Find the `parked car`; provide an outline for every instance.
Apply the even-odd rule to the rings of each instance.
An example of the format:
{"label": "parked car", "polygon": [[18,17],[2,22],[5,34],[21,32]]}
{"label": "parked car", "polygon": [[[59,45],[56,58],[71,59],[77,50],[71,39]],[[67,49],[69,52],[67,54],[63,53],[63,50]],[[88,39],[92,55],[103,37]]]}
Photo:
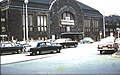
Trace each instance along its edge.
{"label": "parked car", "polygon": [[51,52],[56,51],[58,53],[60,53],[62,46],[58,44],[54,43],[47,42],[43,41],[45,42],[39,42],[36,47],[30,48],[30,50],[28,51],[30,54],[31,55],[36,55],[37,53],[41,54],[42,51],[47,51]]}
{"label": "parked car", "polygon": [[51,39],[50,39],[48,39],[44,41],[49,42],[53,43],[55,40]]}
{"label": "parked car", "polygon": [[23,46],[21,44],[11,43],[1,43],[0,46],[0,53],[2,56],[2,53],[22,53],[23,51]]}
{"label": "parked car", "polygon": [[98,47],[98,52],[99,50],[101,55],[102,54],[106,52],[110,52],[110,51],[114,52],[118,51],[118,44],[116,44],[114,40],[116,40],[112,37],[108,37],[103,39],[99,42],[97,49]]}
{"label": "parked car", "polygon": [[38,42],[42,41],[40,40],[28,40],[30,41],[25,42],[27,41],[20,41],[19,43],[23,45],[24,49],[24,52],[28,52],[29,49],[33,47],[36,47]]}
{"label": "parked car", "polygon": [[89,37],[85,37],[84,39],[80,40],[80,43],[83,44],[90,44],[94,42],[94,40],[93,39]]}
{"label": "parked car", "polygon": [[78,41],[72,41],[72,40],[68,38],[69,39],[63,38],[65,39],[59,39],[55,40],[55,43],[57,43],[63,46],[62,47],[62,48],[75,47],[79,46],[78,45]]}

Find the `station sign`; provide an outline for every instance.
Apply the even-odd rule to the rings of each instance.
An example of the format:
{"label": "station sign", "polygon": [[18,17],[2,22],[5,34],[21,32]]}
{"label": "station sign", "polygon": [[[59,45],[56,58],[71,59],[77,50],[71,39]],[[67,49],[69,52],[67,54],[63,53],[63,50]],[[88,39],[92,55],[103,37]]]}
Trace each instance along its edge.
{"label": "station sign", "polygon": [[75,25],[74,20],[70,20],[70,17],[66,17],[66,18],[61,20],[61,24],[64,25],[74,25],[74,23]]}

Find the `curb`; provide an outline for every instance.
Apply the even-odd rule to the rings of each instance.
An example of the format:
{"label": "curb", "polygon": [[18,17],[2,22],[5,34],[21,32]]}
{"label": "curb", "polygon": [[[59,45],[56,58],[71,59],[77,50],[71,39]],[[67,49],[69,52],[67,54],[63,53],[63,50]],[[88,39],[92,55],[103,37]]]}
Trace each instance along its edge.
{"label": "curb", "polygon": [[113,54],[112,55],[113,58],[120,58],[120,51],[118,52],[116,52]]}

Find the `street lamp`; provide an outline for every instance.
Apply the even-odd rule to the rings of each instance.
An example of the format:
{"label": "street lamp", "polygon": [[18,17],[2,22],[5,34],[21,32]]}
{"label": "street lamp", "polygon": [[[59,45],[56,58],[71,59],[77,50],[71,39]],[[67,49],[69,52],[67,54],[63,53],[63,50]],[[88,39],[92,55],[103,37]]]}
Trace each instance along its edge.
{"label": "street lamp", "polygon": [[26,33],[25,29],[26,31],[25,27],[26,29],[25,24],[25,14],[24,7],[24,3],[23,6],[23,34],[24,32],[23,38],[24,42],[26,39],[25,37],[27,36],[25,35]]}
{"label": "street lamp", "polygon": [[105,31],[105,15],[103,13],[103,35],[105,39],[105,34],[106,36]]}
{"label": "street lamp", "polygon": [[28,13],[27,8],[28,0],[24,0],[24,1],[26,8],[26,12],[25,16],[26,16],[25,20],[25,24],[26,32],[25,31],[26,35],[26,43],[28,40]]}
{"label": "street lamp", "polygon": [[118,39],[119,37],[120,28],[116,28],[116,29],[118,33]]}

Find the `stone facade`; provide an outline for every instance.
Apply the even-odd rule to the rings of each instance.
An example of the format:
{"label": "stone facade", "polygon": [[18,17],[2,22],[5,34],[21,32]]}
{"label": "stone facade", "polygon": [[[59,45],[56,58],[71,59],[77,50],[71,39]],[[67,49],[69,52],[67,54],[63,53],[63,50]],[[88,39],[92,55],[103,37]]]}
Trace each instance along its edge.
{"label": "stone facade", "polygon": [[[68,28],[66,27],[70,27],[70,31],[68,32],[79,32],[79,33],[83,32],[83,15],[82,11],[76,1],[72,0],[59,0],[57,1],[56,2],[53,6],[52,10],[50,11],[52,11],[51,14],[51,22],[52,20],[51,27],[52,27],[51,32],[53,34],[58,35],[58,38],[62,32],[63,33],[67,32],[67,30],[64,30]],[[67,15],[67,13],[74,17],[73,21],[74,19],[74,25],[70,26],[71,25],[62,25],[61,23],[62,17],[61,19],[63,13],[66,13]],[[68,15],[64,16],[67,17],[67,16]]]}

